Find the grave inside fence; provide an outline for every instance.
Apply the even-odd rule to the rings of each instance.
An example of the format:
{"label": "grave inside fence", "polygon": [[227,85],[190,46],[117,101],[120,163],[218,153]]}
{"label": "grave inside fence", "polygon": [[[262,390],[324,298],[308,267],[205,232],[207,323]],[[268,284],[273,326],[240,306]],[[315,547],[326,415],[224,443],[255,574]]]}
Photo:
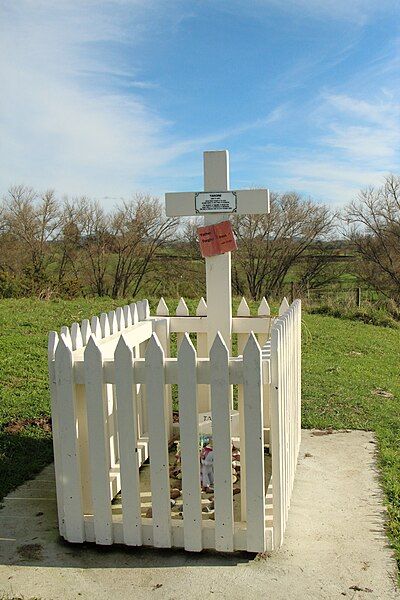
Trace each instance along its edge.
{"label": "grave inside fence", "polygon": [[[244,298],[232,317],[231,272],[231,249],[235,241],[227,236],[206,255],[207,298],[200,300],[193,316],[182,298],[173,316],[162,297],[153,316],[146,300],[133,303],[56,332],[49,333],[49,365],[59,526],[61,535],[70,542],[92,541],[101,544],[151,545],[157,547],[182,547],[193,552],[208,548],[224,551],[243,550],[261,552],[280,547],[287,521],[300,438],[300,301],[282,301],[278,314],[272,315],[267,301],[262,299],[255,317]],[[229,215],[267,213],[270,207],[268,190],[229,190],[228,152],[204,152],[204,192],[185,192],[166,194],[167,216],[203,215],[206,235],[214,235],[216,225],[229,234]]]}

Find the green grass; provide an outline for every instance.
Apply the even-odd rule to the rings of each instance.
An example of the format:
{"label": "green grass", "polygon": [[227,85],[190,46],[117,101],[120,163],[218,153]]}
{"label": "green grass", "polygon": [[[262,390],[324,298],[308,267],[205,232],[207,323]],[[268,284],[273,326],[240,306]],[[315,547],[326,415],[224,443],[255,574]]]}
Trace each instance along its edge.
{"label": "green grass", "polygon": [[[400,337],[399,330],[314,314],[305,314],[303,318],[303,428],[363,429],[376,431],[378,443],[378,458],[388,511],[387,530],[400,561],[400,386],[398,352]],[[8,430],[11,422],[49,417],[49,403],[46,349],[48,331],[101,312],[117,305],[113,300],[103,298],[48,302],[30,299],[0,300],[0,498],[13,488],[34,475],[52,459],[51,435],[32,420],[14,434]],[[389,392],[392,396],[382,396],[373,392],[379,389]],[[196,303],[191,300],[188,304],[193,315]],[[170,302],[171,309],[176,306],[176,301]],[[253,314],[257,306],[252,305]]]}

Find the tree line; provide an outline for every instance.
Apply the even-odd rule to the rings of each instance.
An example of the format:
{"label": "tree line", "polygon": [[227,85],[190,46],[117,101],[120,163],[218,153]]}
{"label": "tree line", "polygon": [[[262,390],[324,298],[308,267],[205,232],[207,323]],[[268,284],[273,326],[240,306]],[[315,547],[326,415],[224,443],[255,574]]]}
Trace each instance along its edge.
{"label": "tree line", "polygon": [[[138,194],[107,211],[97,202],[86,197],[60,199],[52,189],[41,193],[20,184],[10,188],[0,204],[0,297],[8,297],[33,295],[46,298],[54,296],[69,297],[88,295],[119,297],[133,297],[140,293],[153,294],[198,296],[205,293],[204,263],[201,259],[197,238],[197,227],[200,223],[195,219],[178,220],[166,217],[159,199],[143,194]],[[296,282],[296,290],[301,296],[307,289],[325,286],[349,272],[380,293],[396,301],[400,301],[400,176],[388,175],[381,186],[363,189],[354,200],[339,213],[294,192],[272,194],[270,215],[236,215],[231,218],[239,249],[233,253],[232,272],[234,293],[255,298],[279,296],[289,279]]]}

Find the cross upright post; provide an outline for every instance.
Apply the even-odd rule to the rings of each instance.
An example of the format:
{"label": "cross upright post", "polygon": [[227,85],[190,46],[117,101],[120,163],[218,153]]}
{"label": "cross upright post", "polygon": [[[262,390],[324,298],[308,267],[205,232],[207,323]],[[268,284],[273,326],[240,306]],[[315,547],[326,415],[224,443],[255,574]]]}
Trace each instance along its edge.
{"label": "cross upright post", "polygon": [[[231,350],[232,306],[231,271],[231,252],[206,258],[206,285],[208,332],[208,348],[210,349],[219,330],[230,352]],[[211,192],[216,190],[223,191],[229,190],[229,154],[227,150],[204,152],[204,192]],[[210,225],[215,224],[225,217],[222,213],[209,213],[204,215],[204,225]]]}

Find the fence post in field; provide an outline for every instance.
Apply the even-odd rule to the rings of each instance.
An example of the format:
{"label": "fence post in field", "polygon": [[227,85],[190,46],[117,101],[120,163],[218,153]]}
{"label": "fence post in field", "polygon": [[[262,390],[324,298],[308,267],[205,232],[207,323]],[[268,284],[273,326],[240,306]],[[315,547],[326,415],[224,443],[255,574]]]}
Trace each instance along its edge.
{"label": "fence post in field", "polygon": [[356,290],[356,305],[359,309],[361,306],[361,297],[362,299],[361,287],[357,287]]}

